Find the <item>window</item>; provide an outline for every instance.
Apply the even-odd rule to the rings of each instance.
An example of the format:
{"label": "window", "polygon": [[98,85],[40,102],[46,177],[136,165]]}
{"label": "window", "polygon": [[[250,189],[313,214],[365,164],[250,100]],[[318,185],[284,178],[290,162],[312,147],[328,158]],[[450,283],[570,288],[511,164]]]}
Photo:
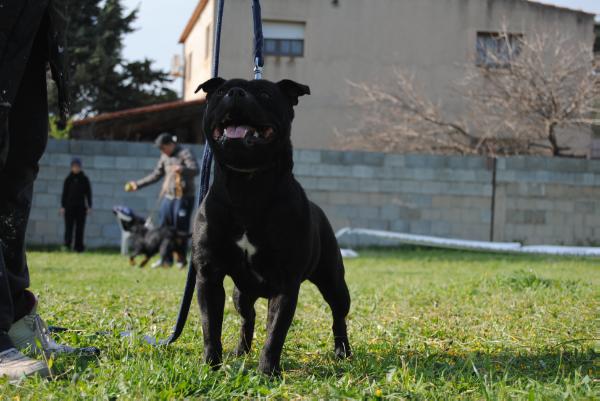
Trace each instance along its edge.
{"label": "window", "polygon": [[478,32],[476,46],[477,54],[476,65],[491,68],[507,68],[512,60],[520,54],[521,50],[521,43],[522,35],[518,34],[504,34],[496,32]]}
{"label": "window", "polygon": [[266,21],[263,23],[264,47],[264,54],[267,55],[296,57],[302,57],[304,54],[304,42],[305,24],[300,22],[284,22]]}

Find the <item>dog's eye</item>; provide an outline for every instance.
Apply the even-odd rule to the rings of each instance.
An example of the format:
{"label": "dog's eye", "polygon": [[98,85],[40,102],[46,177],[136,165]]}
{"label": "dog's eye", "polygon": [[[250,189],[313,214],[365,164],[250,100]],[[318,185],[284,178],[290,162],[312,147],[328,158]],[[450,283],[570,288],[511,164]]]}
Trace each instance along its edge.
{"label": "dog's eye", "polygon": [[269,93],[265,92],[261,92],[260,95],[261,98],[266,99],[270,99],[271,97],[271,95]]}

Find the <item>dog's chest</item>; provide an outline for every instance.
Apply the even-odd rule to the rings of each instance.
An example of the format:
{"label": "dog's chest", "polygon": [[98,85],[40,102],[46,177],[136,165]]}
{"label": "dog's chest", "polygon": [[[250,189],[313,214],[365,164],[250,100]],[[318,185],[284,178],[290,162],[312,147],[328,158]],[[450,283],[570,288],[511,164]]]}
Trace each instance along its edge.
{"label": "dog's chest", "polygon": [[257,250],[256,246],[250,242],[249,238],[248,240],[247,232],[244,232],[239,240],[236,241],[236,244],[241,250],[244,254],[248,263],[250,263],[253,256],[256,254]]}

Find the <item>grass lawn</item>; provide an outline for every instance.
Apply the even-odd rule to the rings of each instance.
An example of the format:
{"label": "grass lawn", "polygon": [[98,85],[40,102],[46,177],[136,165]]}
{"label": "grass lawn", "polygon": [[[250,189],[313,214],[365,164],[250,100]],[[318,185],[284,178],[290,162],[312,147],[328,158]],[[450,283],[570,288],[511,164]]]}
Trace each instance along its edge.
{"label": "grass lawn", "polygon": [[[81,330],[62,334],[62,340],[78,345],[96,345],[102,349],[101,357],[85,360],[62,357],[53,362],[54,380],[31,379],[14,386],[0,380],[0,399],[64,400],[69,399],[168,399],[191,398],[224,399],[242,398],[383,399],[439,400],[456,399],[479,400],[502,399],[600,399],[600,261],[569,258],[495,255],[433,250],[410,249],[390,251],[364,250],[359,258],[345,261],[352,302],[348,329],[355,354],[351,360],[338,361],[333,357],[330,312],[312,283],[303,284],[297,312],[282,358],[283,377],[270,380],[256,373],[259,350],[265,339],[266,300],[257,302],[257,332],[253,350],[247,358],[232,357],[240,322],[230,299],[232,284],[228,278],[223,340],[225,356],[224,367],[214,372],[201,363],[202,336],[195,302],[183,337],[169,348],[155,348],[140,341],[142,334],[167,335],[174,322],[185,278],[184,271],[129,268],[126,259],[114,253],[100,252],[81,255],[38,251],[29,254],[33,287],[42,300],[42,315],[49,323]],[[139,337],[121,339],[118,332],[131,328]],[[95,335],[97,330],[108,330],[112,335]]]}

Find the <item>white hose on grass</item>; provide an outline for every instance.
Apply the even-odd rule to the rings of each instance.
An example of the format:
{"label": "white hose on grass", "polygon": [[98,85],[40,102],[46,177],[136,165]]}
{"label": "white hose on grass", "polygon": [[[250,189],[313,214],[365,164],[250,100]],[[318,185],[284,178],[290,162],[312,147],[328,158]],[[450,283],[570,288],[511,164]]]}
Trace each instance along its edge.
{"label": "white hose on grass", "polygon": [[342,228],[335,234],[340,245],[351,247],[375,245],[384,246],[397,246],[403,244],[449,249],[492,252],[571,256],[600,257],[600,247],[585,247],[542,245],[525,246],[517,242],[498,242],[478,241],[438,237],[359,228]]}

